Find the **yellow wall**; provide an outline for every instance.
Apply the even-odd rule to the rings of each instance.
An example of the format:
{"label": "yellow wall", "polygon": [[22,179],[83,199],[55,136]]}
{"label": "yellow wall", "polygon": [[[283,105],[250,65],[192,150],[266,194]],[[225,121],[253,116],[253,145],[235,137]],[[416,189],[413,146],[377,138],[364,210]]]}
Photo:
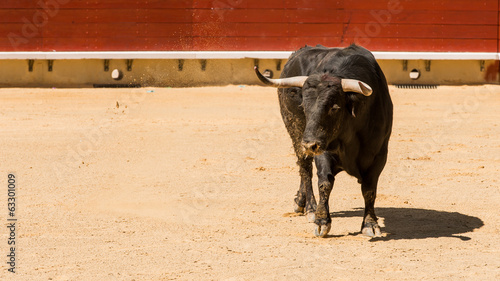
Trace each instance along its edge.
{"label": "yellow wall", "polygon": [[[206,70],[202,71],[201,60],[184,60],[182,72],[178,68],[178,60],[150,60],[146,59],[134,60],[132,66],[132,71],[127,71],[126,60],[110,60],[108,73],[104,71],[104,60],[94,59],[85,60],[53,60],[53,72],[48,72],[48,60],[34,60],[33,72],[28,72],[28,60],[0,60],[0,87],[91,87],[95,84],[139,84],[143,86],[174,87],[205,86],[213,86],[233,84],[260,84],[254,73],[254,59],[214,59],[206,61]],[[480,70],[480,60],[431,60],[430,71],[426,71],[424,60],[411,60],[407,62],[407,71],[403,70],[403,60],[380,60],[379,62],[390,84],[436,84],[440,85],[467,84],[482,84],[487,82],[485,78],[487,69],[494,70],[493,75],[494,81],[489,82],[498,84],[497,70],[494,66],[495,60],[485,60],[484,69]],[[274,59],[258,60],[260,70],[271,69],[274,73],[274,78],[279,77],[280,71],[276,69],[278,60]],[[111,72],[114,68],[122,71],[125,77],[120,81],[116,81],[111,78]],[[408,73],[413,69],[419,69],[421,74],[419,80],[411,80]],[[282,69],[287,60],[281,60]]]}

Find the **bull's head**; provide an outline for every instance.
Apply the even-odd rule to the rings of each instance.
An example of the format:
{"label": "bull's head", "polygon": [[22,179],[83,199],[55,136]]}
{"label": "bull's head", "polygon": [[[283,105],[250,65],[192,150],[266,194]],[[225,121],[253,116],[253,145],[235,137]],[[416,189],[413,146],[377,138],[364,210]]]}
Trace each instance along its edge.
{"label": "bull's head", "polygon": [[364,96],[370,96],[372,93],[372,88],[367,84],[361,81],[352,79],[343,79],[327,74],[317,74],[309,76],[301,76],[277,79],[270,79],[263,76],[255,66],[256,74],[263,83],[269,86],[280,88],[285,88],[298,87],[302,88],[302,105],[306,118],[306,127],[303,136],[302,145],[305,153],[309,155],[318,155],[324,152],[330,143],[338,137],[341,130],[341,126],[349,116],[356,117],[355,109],[359,99],[354,93],[360,94]]}

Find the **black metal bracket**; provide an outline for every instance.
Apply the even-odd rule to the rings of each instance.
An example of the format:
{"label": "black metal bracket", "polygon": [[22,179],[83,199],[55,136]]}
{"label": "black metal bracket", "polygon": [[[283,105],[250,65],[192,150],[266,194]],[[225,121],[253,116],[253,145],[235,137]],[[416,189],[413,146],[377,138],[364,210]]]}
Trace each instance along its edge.
{"label": "black metal bracket", "polygon": [[127,71],[132,71],[132,69],[133,59],[127,59],[126,61],[127,67]]}
{"label": "black metal bracket", "polygon": [[276,70],[280,71],[281,69],[282,60],[280,58],[278,61],[277,59],[276,66]]}
{"label": "black metal bracket", "polygon": [[54,60],[48,60],[48,71],[51,72],[53,71],[53,66]]}
{"label": "black metal bracket", "polygon": [[109,71],[109,68],[110,60],[106,59],[104,61],[104,71],[107,72]]}
{"label": "black metal bracket", "polygon": [[408,67],[408,60],[403,60],[403,71],[407,71]]}
{"label": "black metal bracket", "polygon": [[430,60],[426,60],[425,63],[425,69],[428,73],[430,71],[431,67],[431,62]]}
{"label": "black metal bracket", "polygon": [[184,63],[184,59],[179,59],[178,62],[178,70],[181,71],[183,70]]}
{"label": "black metal bracket", "polygon": [[29,61],[28,59],[29,72],[33,72],[34,60],[30,59]]}
{"label": "black metal bracket", "polygon": [[204,71],[206,70],[207,61],[208,60],[204,59],[200,61],[201,65],[201,70]]}
{"label": "black metal bracket", "polygon": [[485,60],[480,60],[480,70],[482,73],[485,69]]}

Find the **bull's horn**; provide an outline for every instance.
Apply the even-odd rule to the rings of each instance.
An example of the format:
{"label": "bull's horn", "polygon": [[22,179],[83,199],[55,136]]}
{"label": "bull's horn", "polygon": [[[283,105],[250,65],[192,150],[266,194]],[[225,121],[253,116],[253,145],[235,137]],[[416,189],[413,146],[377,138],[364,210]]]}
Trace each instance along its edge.
{"label": "bull's horn", "polygon": [[371,95],[373,91],[371,87],[367,84],[361,81],[353,79],[343,79],[341,80],[342,86],[342,88],[344,92],[354,92],[362,94],[365,96],[369,96]]}
{"label": "bull's horn", "polygon": [[254,69],[260,81],[269,86],[280,88],[300,87],[304,87],[303,86],[308,76],[298,76],[286,78],[276,79],[270,79],[263,76],[259,71],[257,66],[255,66]]}

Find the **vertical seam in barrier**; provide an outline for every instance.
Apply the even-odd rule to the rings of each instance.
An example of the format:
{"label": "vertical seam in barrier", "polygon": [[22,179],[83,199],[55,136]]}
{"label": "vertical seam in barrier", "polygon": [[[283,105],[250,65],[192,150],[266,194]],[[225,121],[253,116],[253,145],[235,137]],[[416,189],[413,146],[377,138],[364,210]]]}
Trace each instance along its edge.
{"label": "vertical seam in barrier", "polygon": [[497,54],[500,53],[500,34],[499,35],[500,29],[500,16],[499,18],[500,10],[500,0],[498,0],[497,3],[496,23],[497,25],[497,50]]}

